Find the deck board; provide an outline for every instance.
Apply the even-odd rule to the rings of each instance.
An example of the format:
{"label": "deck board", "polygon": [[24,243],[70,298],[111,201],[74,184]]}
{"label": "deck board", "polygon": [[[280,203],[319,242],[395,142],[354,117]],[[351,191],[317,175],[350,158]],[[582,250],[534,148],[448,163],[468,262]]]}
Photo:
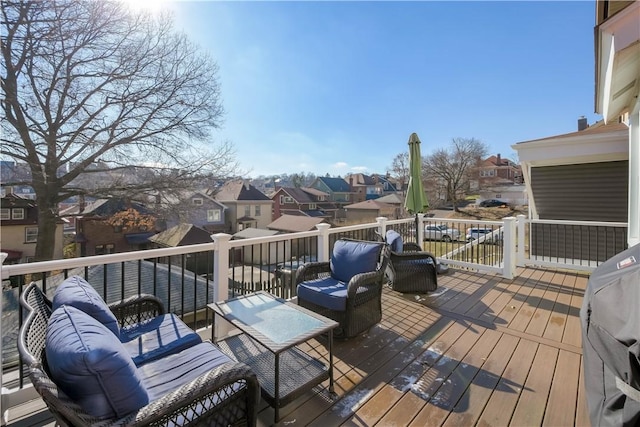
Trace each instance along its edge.
{"label": "deck board", "polygon": [[[508,280],[497,275],[452,269],[450,273],[439,277],[439,291],[431,295],[403,295],[386,288],[383,293],[383,320],[366,333],[349,340],[336,340],[334,344],[335,397],[327,392],[328,381],[299,397],[281,410],[281,426],[391,426],[427,426],[431,425],[460,426],[588,426],[589,422],[582,380],[581,334],[579,312],[588,278],[586,274],[531,268],[519,268],[516,278]],[[55,425],[40,399],[11,410],[9,427]],[[302,345],[302,349],[315,357],[327,358],[327,339],[321,338]],[[273,409],[263,402],[260,406],[258,426],[273,425]]]}

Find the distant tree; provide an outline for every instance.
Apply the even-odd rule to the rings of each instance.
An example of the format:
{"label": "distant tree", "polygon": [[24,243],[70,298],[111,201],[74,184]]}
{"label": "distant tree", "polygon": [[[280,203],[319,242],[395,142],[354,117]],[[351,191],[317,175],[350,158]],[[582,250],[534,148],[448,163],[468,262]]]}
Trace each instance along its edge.
{"label": "distant tree", "polygon": [[3,95],[0,156],[29,164],[31,174],[29,184],[34,188],[39,212],[36,260],[47,260],[53,256],[58,204],[71,196],[85,193],[97,196],[114,195],[141,195],[180,190],[193,185],[199,185],[212,175],[225,176],[236,168],[233,149],[229,143],[216,144],[208,143],[211,131],[219,126],[223,114],[217,64],[181,34],[173,30],[171,17],[131,12],[124,3],[112,1],[54,0],[23,1],[2,0],[1,42],[2,64],[0,69]]}
{"label": "distant tree", "polygon": [[408,182],[409,172],[409,152],[405,152],[397,155],[393,159],[391,167],[387,170],[391,176],[397,179],[399,183],[401,188],[404,188],[404,184]]}
{"label": "distant tree", "polygon": [[469,187],[470,180],[473,174],[476,170],[478,160],[486,155],[488,148],[486,144],[474,138],[453,138],[448,148],[439,149],[432,154],[423,158],[423,176],[429,181],[441,186],[445,195],[446,201],[453,202],[455,210],[458,210],[457,203],[464,195],[464,193]]}

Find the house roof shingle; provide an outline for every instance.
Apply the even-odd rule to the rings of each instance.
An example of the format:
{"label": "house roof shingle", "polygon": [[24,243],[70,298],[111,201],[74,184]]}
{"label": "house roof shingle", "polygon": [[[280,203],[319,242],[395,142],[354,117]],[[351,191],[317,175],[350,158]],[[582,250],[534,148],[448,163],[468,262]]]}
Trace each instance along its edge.
{"label": "house roof shingle", "polygon": [[271,201],[271,199],[253,186],[242,180],[236,180],[234,181],[230,181],[224,184],[214,196],[214,199],[222,202],[229,201]]}
{"label": "house roof shingle", "polygon": [[324,221],[322,218],[305,216],[287,215],[285,214],[278,218],[266,227],[270,229],[279,231],[296,232],[300,232],[314,230],[316,225]]}
{"label": "house roof shingle", "polygon": [[318,177],[318,179],[322,181],[332,192],[345,192],[347,193],[351,191],[350,187],[347,181],[342,178],[324,177]]}

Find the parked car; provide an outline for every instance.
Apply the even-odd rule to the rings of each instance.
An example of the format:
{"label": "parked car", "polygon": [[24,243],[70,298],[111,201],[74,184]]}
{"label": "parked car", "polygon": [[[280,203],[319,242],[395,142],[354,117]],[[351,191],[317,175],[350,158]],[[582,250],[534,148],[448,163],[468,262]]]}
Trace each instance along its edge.
{"label": "parked car", "polygon": [[467,229],[466,236],[466,240],[469,242],[476,240],[482,237],[482,236],[486,236],[483,242],[488,243],[498,243],[502,241],[503,237],[503,233],[501,228],[496,229],[483,227],[473,227]]}
{"label": "parked car", "polygon": [[496,199],[486,199],[488,200],[484,200],[478,205],[481,207],[509,207],[509,203]]}
{"label": "parked car", "polygon": [[438,240],[442,241],[449,242],[453,240],[459,240],[460,232],[456,229],[450,228],[445,224],[430,224],[425,226],[424,235],[424,240]]}

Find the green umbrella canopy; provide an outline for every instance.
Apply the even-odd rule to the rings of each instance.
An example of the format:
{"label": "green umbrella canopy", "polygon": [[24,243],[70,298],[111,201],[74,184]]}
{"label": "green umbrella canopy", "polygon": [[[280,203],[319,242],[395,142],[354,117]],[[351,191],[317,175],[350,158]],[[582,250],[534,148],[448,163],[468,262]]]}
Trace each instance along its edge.
{"label": "green umbrella canopy", "polygon": [[420,141],[417,133],[412,133],[408,141],[409,149],[409,182],[404,206],[410,214],[425,213],[429,207],[428,201],[423,186],[421,175],[422,160],[420,150]]}

